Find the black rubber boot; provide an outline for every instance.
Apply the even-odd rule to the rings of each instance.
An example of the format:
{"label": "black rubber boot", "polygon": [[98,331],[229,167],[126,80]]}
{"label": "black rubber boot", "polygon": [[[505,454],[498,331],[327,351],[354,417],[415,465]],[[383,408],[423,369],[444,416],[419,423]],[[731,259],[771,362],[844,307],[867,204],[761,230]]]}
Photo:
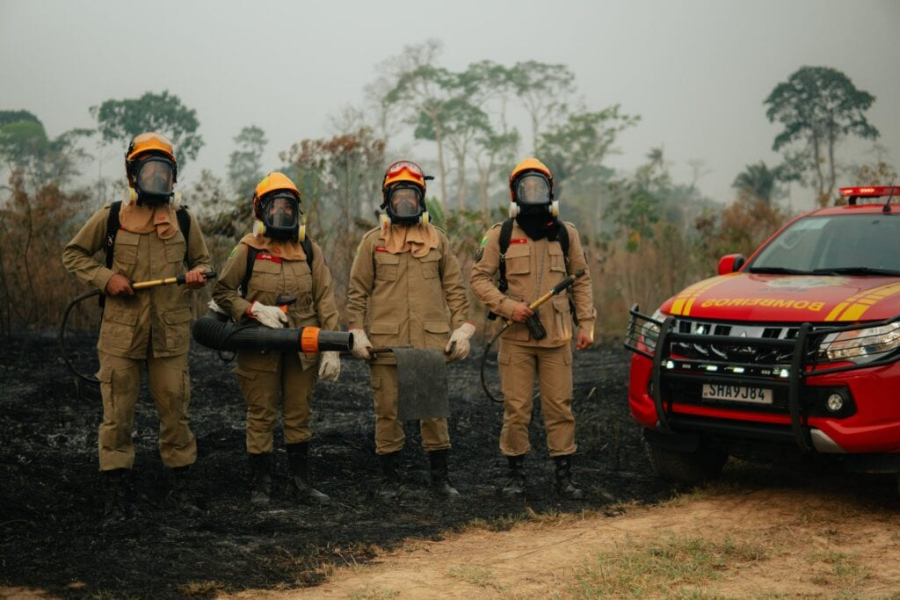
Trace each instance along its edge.
{"label": "black rubber boot", "polygon": [[103,519],[101,523],[102,528],[112,527],[126,520],[129,512],[128,508],[126,484],[125,478],[127,469],[116,469],[102,472],[104,503]]}
{"label": "black rubber boot", "polygon": [[578,488],[573,484],[571,476],[571,456],[559,456],[554,458],[555,464],[555,489],[556,493],[570,500],[579,500],[584,498],[584,494],[582,490]]}
{"label": "black rubber boot", "polygon": [[270,502],[271,490],[272,483],[271,479],[272,453],[262,453],[260,454],[249,454],[249,459],[251,474],[251,487],[250,504],[255,507],[263,508],[268,506]]}
{"label": "black rubber boot", "polygon": [[381,500],[394,500],[399,496],[400,490],[398,465],[399,467],[399,452],[379,455],[382,473],[382,480],[377,495]]}
{"label": "black rubber boot", "polygon": [[524,455],[517,456],[508,456],[508,472],[507,479],[501,492],[505,498],[514,499],[523,497],[525,489],[525,481],[523,465],[524,465]]}
{"label": "black rubber boot", "polygon": [[431,486],[438,495],[450,499],[460,498],[460,493],[452,484],[449,477],[449,470],[447,460],[449,450],[443,449],[429,452],[430,466]]}
{"label": "black rubber boot", "polygon": [[185,516],[192,518],[198,517],[202,514],[202,510],[198,507],[191,488],[191,480],[188,466],[168,468],[172,486],[172,490],[169,495],[169,499],[180,512]]}
{"label": "black rubber boot", "polygon": [[293,486],[298,495],[299,499],[318,505],[325,505],[330,504],[331,500],[328,496],[311,485],[308,466],[308,442],[302,442],[293,444],[286,444],[287,451],[292,478]]}

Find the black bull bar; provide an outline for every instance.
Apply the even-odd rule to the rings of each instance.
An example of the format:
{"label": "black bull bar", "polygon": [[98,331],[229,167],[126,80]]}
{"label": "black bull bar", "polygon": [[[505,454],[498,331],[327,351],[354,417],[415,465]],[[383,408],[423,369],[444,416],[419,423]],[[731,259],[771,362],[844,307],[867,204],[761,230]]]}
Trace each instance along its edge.
{"label": "black bull bar", "polygon": [[[670,421],[673,399],[667,392],[667,381],[690,379],[732,384],[786,389],[793,439],[802,451],[811,453],[814,449],[811,438],[807,412],[801,398],[806,378],[891,364],[899,359],[896,351],[886,352],[884,356],[866,363],[828,367],[819,362],[819,348],[825,337],[837,333],[888,325],[900,320],[900,316],[883,321],[843,326],[822,326],[804,323],[798,325],[796,336],[788,339],[684,333],[676,330],[677,319],[670,315],[661,321],[641,313],[635,304],[629,311],[631,316],[624,344],[627,349],[652,360],[650,395],[654,401],[661,433],[674,434]],[[675,344],[700,344],[706,346],[741,348],[761,348],[784,359],[777,364],[762,365],[758,362],[739,362],[708,357],[690,359],[673,354],[672,349]],[[714,375],[725,371],[724,367],[738,367],[749,374],[733,375]]]}

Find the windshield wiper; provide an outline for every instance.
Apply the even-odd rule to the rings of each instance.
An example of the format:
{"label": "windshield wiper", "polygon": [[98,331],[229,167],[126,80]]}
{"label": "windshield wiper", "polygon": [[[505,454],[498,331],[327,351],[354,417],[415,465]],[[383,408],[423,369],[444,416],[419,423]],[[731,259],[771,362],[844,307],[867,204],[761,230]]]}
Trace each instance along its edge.
{"label": "windshield wiper", "polygon": [[813,274],[822,275],[858,275],[862,276],[866,275],[879,276],[891,276],[895,277],[900,276],[900,271],[887,269],[883,269],[864,267],[841,267],[837,268],[822,268],[813,270]]}
{"label": "windshield wiper", "polygon": [[760,274],[809,274],[808,271],[801,270],[782,267],[753,267],[749,269],[749,273]]}

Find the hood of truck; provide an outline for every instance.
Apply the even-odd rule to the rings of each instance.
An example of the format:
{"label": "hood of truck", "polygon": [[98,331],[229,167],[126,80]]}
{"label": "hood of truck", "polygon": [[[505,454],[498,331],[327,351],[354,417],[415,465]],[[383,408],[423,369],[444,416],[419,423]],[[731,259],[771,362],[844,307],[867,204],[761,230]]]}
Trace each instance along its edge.
{"label": "hood of truck", "polygon": [[691,286],[666,301],[661,307],[662,312],[676,316],[731,321],[776,322],[847,322],[884,320],[900,314],[900,277],[809,276],[734,273],[705,280]]}

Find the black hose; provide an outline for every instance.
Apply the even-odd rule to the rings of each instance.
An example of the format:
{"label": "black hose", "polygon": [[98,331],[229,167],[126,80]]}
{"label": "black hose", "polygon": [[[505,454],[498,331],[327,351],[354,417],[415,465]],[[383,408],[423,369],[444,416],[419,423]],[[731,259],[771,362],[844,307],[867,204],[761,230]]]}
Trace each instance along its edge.
{"label": "black hose", "polygon": [[[90,297],[96,296],[101,294],[100,290],[95,288],[75,297],[67,306],[61,321],[58,334],[58,344],[63,359],[65,363],[73,373],[80,378],[90,383],[100,384],[99,380],[94,376],[85,375],[77,370],[69,358],[65,344],[65,334],[68,317],[75,305]],[[150,283],[152,287],[174,283],[181,285],[185,283],[186,274],[181,274],[169,280],[161,280]],[[214,278],[218,275],[215,270],[207,270],[204,273],[206,280]],[[103,307],[105,296],[101,300],[101,307]]]}
{"label": "black hose", "polygon": [[65,334],[67,321],[70,313],[74,306],[86,299],[100,294],[100,289],[93,289],[74,298],[67,306],[61,321],[58,334],[58,344],[63,360],[70,370],[78,377],[90,383],[99,384],[99,380],[94,376],[90,375],[86,375],[78,371],[69,358],[65,343]]}
{"label": "black hose", "polygon": [[480,372],[481,383],[484,391],[490,400],[496,403],[503,403],[504,401],[493,396],[489,390],[485,378],[485,368],[487,359],[490,349],[503,332],[508,328],[509,324],[507,322],[485,347],[481,361]]}

